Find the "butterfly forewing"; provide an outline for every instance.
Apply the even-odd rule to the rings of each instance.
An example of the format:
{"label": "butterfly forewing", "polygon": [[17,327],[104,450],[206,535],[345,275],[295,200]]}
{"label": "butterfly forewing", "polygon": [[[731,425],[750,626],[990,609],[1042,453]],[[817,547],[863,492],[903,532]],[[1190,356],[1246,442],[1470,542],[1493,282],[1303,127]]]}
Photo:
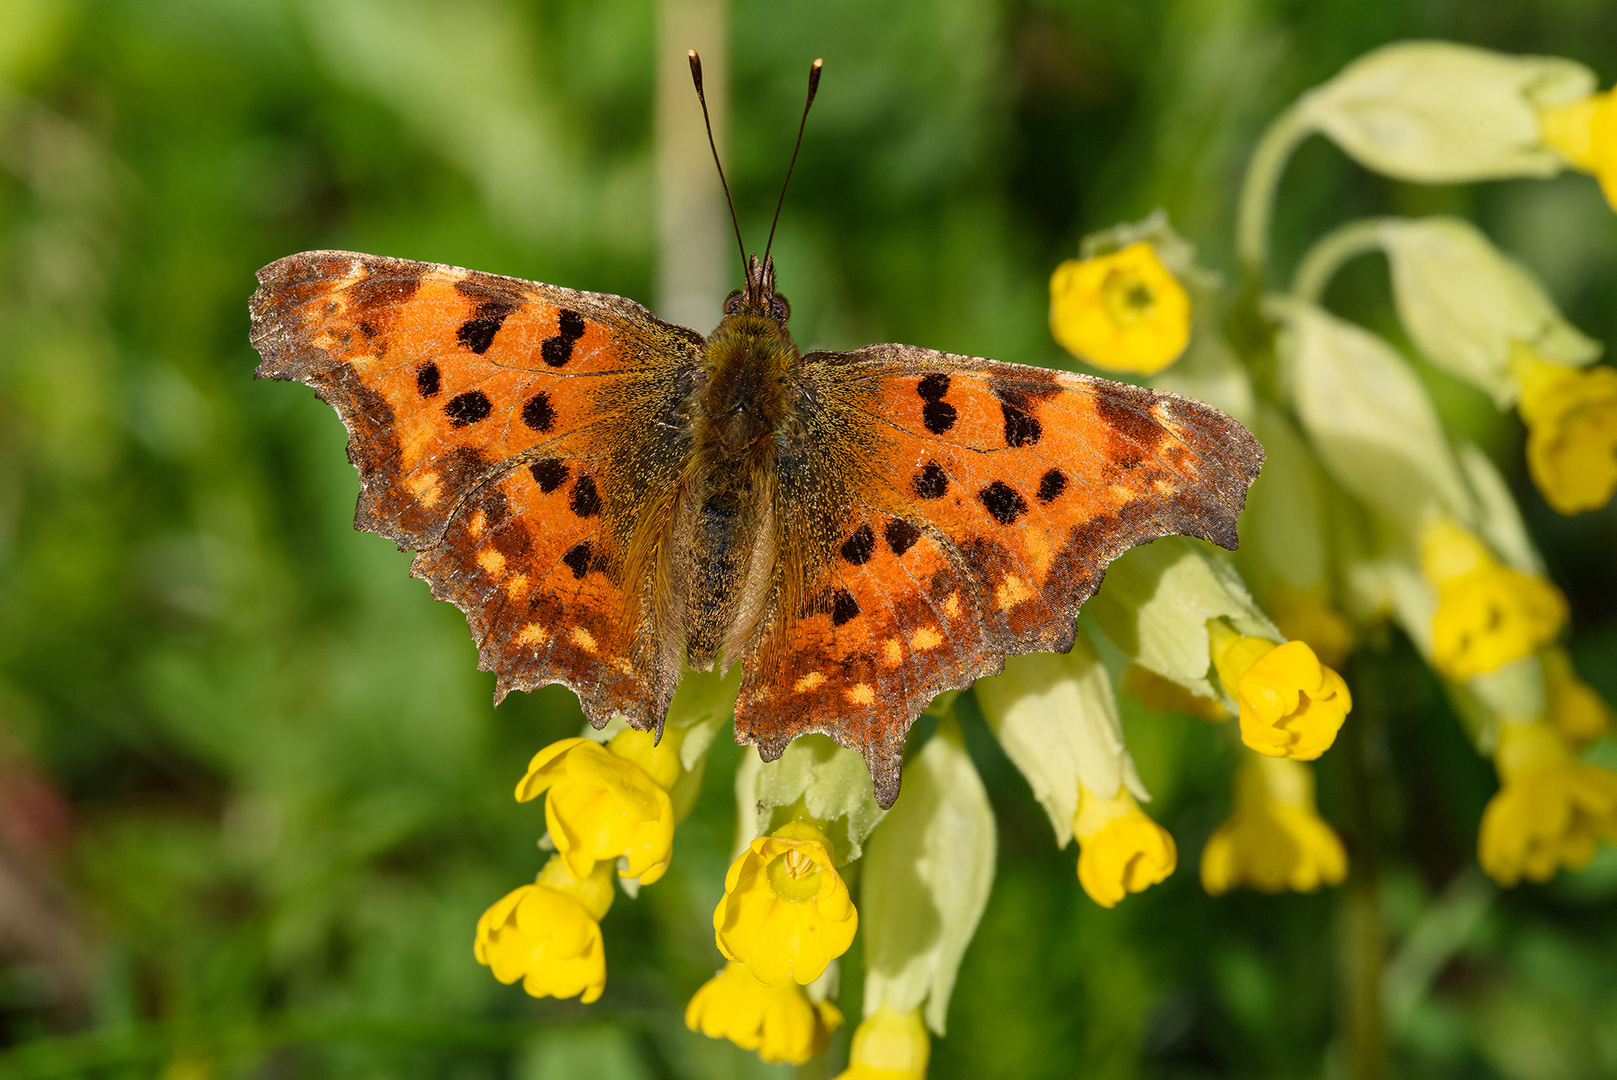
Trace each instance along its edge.
{"label": "butterfly forewing", "polygon": [[702,340],[697,334],[660,322],[632,301],[450,267],[343,252],[309,252],[266,266],[252,302],[253,341],[264,357],[258,375],[306,382],[337,410],[351,433],[349,452],[363,481],[355,524],[420,552],[412,570],[466,612],[485,669],[497,671],[500,693],[559,680],[578,691],[593,722],[621,713],[647,727],[660,721],[678,674],[677,658],[649,632],[652,547],[659,537],[644,524],[666,519],[687,450],[689,423],[682,410]]}
{"label": "butterfly forewing", "polygon": [[[1263,451],[1245,429],[1218,411],[1189,399],[1105,380],[884,344],[845,354],[811,354],[803,358],[804,409],[841,413],[836,423],[799,425],[801,454],[822,460],[827,470],[857,455],[862,467],[844,466],[846,511],[784,541],[806,571],[801,604],[779,603],[747,665],[737,717],[737,734],[774,753],[792,734],[819,729],[865,752],[884,805],[897,795],[899,758],[908,726],[936,693],[1001,669],[1006,654],[1070,649],[1078,607],[1098,588],[1107,564],[1132,545],[1177,532],[1234,547],[1236,519]],[[794,489],[783,482],[776,514],[788,520],[813,516],[813,507],[788,505]],[[842,431],[859,431],[863,441],[851,445]]]}

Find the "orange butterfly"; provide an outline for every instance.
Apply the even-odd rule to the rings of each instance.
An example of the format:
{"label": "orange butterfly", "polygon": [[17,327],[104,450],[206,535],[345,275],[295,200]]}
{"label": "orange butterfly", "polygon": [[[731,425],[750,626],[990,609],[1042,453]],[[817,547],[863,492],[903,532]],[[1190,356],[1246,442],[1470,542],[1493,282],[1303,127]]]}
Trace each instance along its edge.
{"label": "orange butterfly", "polygon": [[349,455],[362,478],[356,525],[418,552],[411,571],[467,614],[483,668],[497,674],[496,698],[558,681],[575,691],[596,728],[620,714],[638,729],[660,728],[683,668],[743,665],[735,738],[773,760],[796,735],[819,731],[864,754],[882,807],[897,799],[905,732],[936,694],[1001,671],[1006,654],[1071,649],[1078,609],[1127,547],[1177,532],[1236,547],[1236,519],[1264,455],[1257,441],[1231,417],[1192,399],[1092,377],[884,343],[847,353],[798,352],[766,247],[710,337],[664,322],[633,301],[435,264],[334,251],[295,254],[263,268],[250,306],[259,377],[303,380],[334,406],[350,432]]}

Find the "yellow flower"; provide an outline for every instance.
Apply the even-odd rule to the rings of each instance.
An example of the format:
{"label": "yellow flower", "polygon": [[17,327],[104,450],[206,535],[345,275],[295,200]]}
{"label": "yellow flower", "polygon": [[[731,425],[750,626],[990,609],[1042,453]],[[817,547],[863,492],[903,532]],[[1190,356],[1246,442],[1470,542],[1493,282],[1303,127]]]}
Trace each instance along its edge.
{"label": "yellow flower", "polygon": [[805,985],[819,978],[831,960],[843,954],[851,944],[857,928],[857,911],[832,860],[830,843],[819,829],[805,822],[789,822],[769,837],[757,838],[731,865],[725,879],[725,892],[714,913],[715,942],[727,959],[743,962],[758,981],[773,986],[788,978]]}
{"label": "yellow flower", "polygon": [[1617,91],[1608,91],[1565,105],[1540,112],[1541,135],[1545,143],[1562,155],[1574,167],[1596,176],[1609,203],[1617,209]]}
{"label": "yellow flower", "polygon": [[1242,740],[1249,748],[1269,756],[1313,761],[1329,748],[1352,706],[1351,694],[1338,672],[1321,663],[1310,647],[1300,640],[1278,645],[1262,637],[1240,635],[1222,619],[1209,622],[1212,661],[1223,686],[1238,702]]}
{"label": "yellow flower", "polygon": [[733,961],[695,992],[687,1007],[684,1019],[688,1028],[713,1038],[726,1038],[745,1050],[756,1050],[763,1062],[801,1064],[826,1050],[832,1032],[843,1023],[843,1015],[830,1001],[814,1003],[797,983],[788,980],[771,987],[757,981],[743,964]]}
{"label": "yellow flower", "polygon": [[490,907],[479,919],[474,945],[475,959],[491,968],[496,978],[507,985],[521,979],[526,992],[535,997],[581,997],[586,1004],[600,998],[606,979],[603,939],[598,923],[611,905],[613,895],[609,864],[603,864],[583,880],[573,878],[561,857],[552,857],[534,883],[516,889]]}
{"label": "yellow flower", "polygon": [[1540,652],[1545,680],[1548,719],[1563,738],[1573,745],[1583,745],[1602,737],[1613,729],[1612,711],[1598,693],[1578,678],[1564,649],[1551,647]]}
{"label": "yellow flower", "polygon": [[1560,736],[1549,725],[1504,723],[1494,757],[1503,785],[1484,810],[1478,841],[1481,867],[1502,886],[1514,886],[1524,877],[1537,882],[1548,880],[1561,865],[1577,870],[1592,860],[1599,839],[1617,843],[1617,772],[1576,760]]}
{"label": "yellow flower", "polygon": [[1527,349],[1517,348],[1512,354],[1512,369],[1520,390],[1518,409],[1528,431],[1526,454],[1531,477],[1552,508],[1567,516],[1607,506],[1617,488],[1617,370],[1605,365],[1579,369],[1544,361]]}
{"label": "yellow flower", "polygon": [[1230,716],[1222,704],[1216,700],[1193,693],[1179,684],[1136,663],[1125,669],[1121,690],[1136,696],[1143,704],[1155,710],[1179,712],[1212,723],[1223,722]]}
{"label": "yellow flower", "polygon": [[1443,674],[1460,682],[1496,670],[1506,664],[1524,658],[1554,637],[1567,618],[1566,601],[1558,589],[1544,578],[1528,575],[1499,564],[1479,540],[1446,520],[1429,525],[1421,539],[1421,572],[1436,589],[1438,602],[1432,625],[1432,664]]}
{"label": "yellow flower", "polygon": [[638,763],[586,738],[572,738],[555,742],[535,755],[516,791],[518,801],[529,801],[548,789],[545,812],[550,837],[575,878],[589,877],[597,860],[627,859],[619,874],[650,885],[664,874],[670,861],[674,824],[672,804],[665,789]]}
{"label": "yellow flower", "polygon": [[1201,879],[1207,892],[1216,896],[1242,884],[1270,893],[1288,890],[1304,892],[1339,883],[1346,873],[1347,857],[1338,836],[1317,814],[1314,798],[1314,778],[1308,766],[1292,760],[1247,753],[1237,777],[1234,814],[1210,837],[1201,857]]}
{"label": "yellow flower", "polygon": [[1152,375],[1178,359],[1190,339],[1191,303],[1185,288],[1161,262],[1151,244],[1140,240],[1111,254],[1063,262],[1052,274],[1050,320],[1052,334],[1061,345],[1077,357],[1104,369]]}
{"label": "yellow flower", "polygon": [[930,1039],[918,1010],[904,1013],[895,1012],[884,1004],[877,1012],[862,1022],[855,1031],[850,1052],[849,1067],[835,1080],[924,1080],[930,1052]]}
{"label": "yellow flower", "polygon": [[1111,799],[1082,787],[1073,829],[1080,846],[1078,874],[1082,887],[1095,902],[1110,909],[1129,893],[1141,891],[1165,879],[1176,867],[1176,846],[1170,834],[1145,814],[1128,789],[1120,787]]}

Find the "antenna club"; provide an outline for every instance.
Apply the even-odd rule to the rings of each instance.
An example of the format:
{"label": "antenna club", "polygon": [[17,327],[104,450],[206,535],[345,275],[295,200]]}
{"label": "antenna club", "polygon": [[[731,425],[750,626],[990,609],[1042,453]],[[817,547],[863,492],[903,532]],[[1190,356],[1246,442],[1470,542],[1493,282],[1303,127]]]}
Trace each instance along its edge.
{"label": "antenna club", "polygon": [[701,61],[699,55],[695,49],[688,49],[688,60],[691,70],[694,85],[700,99],[703,93]]}

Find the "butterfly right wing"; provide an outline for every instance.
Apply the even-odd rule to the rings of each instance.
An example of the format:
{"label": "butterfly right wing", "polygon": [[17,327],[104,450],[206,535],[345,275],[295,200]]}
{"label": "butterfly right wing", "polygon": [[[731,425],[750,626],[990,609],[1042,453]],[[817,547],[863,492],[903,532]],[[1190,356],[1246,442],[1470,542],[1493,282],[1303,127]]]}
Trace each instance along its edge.
{"label": "butterfly right wing", "polygon": [[252,340],[264,358],[258,375],[306,382],[335,407],[350,432],[349,454],[363,482],[355,524],[419,552],[411,571],[466,612],[483,668],[497,673],[497,695],[559,681],[575,690],[596,727],[621,714],[642,728],[659,725],[680,672],[678,651],[655,626],[656,564],[688,452],[689,422],[684,410],[701,337],[661,322],[632,301],[427,263],[327,251],[294,255],[264,268],[252,304]]}

